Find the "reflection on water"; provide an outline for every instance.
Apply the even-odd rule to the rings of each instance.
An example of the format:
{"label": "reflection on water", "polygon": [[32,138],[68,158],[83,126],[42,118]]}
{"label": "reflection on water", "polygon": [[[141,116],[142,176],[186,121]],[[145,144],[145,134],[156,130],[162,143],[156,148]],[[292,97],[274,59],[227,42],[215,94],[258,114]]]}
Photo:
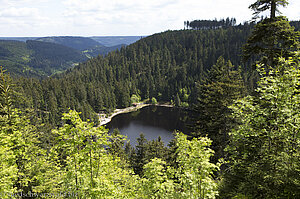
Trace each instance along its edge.
{"label": "reflection on water", "polygon": [[113,118],[111,122],[105,125],[110,129],[118,128],[122,134],[127,136],[133,146],[136,144],[136,137],[137,139],[142,132],[148,140],[157,139],[160,135],[166,146],[170,140],[174,138],[172,131],[177,130],[184,132],[188,132],[188,131],[185,125],[188,121],[187,120],[188,112],[182,109],[156,106],[149,106],[138,110],[138,111],[118,115]]}

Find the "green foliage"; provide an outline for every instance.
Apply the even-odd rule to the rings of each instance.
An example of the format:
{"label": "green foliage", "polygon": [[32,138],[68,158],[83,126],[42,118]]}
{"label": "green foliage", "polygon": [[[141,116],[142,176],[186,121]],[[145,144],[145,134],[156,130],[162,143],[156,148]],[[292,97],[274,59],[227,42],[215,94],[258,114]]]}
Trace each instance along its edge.
{"label": "green foliage", "polygon": [[161,160],[161,159],[154,158],[147,164],[144,167],[145,172],[144,173],[144,177],[142,180],[142,184],[141,188],[140,193],[139,192],[141,198],[173,198],[176,196],[175,189],[176,184],[175,183],[173,179],[172,179],[174,175],[174,171],[169,167],[166,166],[166,162]]}
{"label": "green foliage", "polygon": [[127,154],[130,162],[129,162],[135,173],[141,176],[143,176],[144,169],[143,169],[146,164],[150,162],[153,158],[159,158],[165,161],[167,156],[168,148],[164,146],[164,144],[160,137],[159,136],[157,140],[153,140],[149,141],[145,138],[144,134],[141,133],[139,138],[137,138],[137,144],[135,148],[135,150],[130,149],[130,146],[126,146],[127,148]]}
{"label": "green foliage", "polygon": [[10,41],[6,41],[2,40],[0,43],[0,65],[4,65],[8,71],[15,75],[18,75],[28,77],[44,77],[49,76],[54,73],[65,70],[73,66],[73,64],[87,60],[87,57],[76,50],[62,45],[49,43],[45,42],[33,41],[30,40],[26,42]]}
{"label": "green foliage", "polygon": [[36,41],[46,42],[50,43],[54,43],[66,46],[80,51],[92,48],[97,46],[101,46],[101,44],[93,39],[84,37],[63,36],[62,36],[58,37],[44,37],[36,39]]}
{"label": "green foliage", "polygon": [[[1,66],[0,81],[0,95],[0,112],[1,110],[0,119],[1,124],[0,139],[0,194],[7,193],[13,193],[17,190],[14,186],[14,182],[17,178],[17,173],[18,169],[15,160],[15,155],[12,150],[13,146],[12,139],[13,141],[13,134],[12,136],[9,128],[12,123],[12,113],[11,92],[9,82],[9,77],[6,75]],[[4,196],[4,198],[10,198],[5,196]]]}
{"label": "green foliage", "polygon": [[79,198],[128,198],[134,196],[134,186],[137,181],[137,177],[132,175],[131,171],[126,169],[123,161],[119,158],[114,156],[106,151],[106,147],[111,147],[111,143],[110,140],[121,136],[115,134],[115,138],[108,134],[108,131],[101,127],[93,127],[92,123],[83,122],[76,111],[69,110],[71,111],[63,116],[63,118],[67,123],[62,127],[54,132],[57,136],[57,142],[53,152],[59,155],[58,156],[60,161],[58,162],[61,166],[62,174],[62,191],[67,192],[76,193]]}
{"label": "green foliage", "polygon": [[140,102],[141,101],[141,97],[137,94],[133,94],[131,97],[131,104]]}
{"label": "green foliage", "polygon": [[224,149],[228,140],[228,131],[233,127],[234,123],[231,117],[231,110],[227,107],[230,105],[237,99],[243,96],[244,90],[243,82],[239,71],[234,68],[230,61],[225,62],[224,58],[220,57],[215,65],[209,70],[207,74],[207,78],[197,84],[197,97],[198,101],[194,109],[197,114],[193,119],[195,120],[195,126],[193,127],[195,131],[195,137],[208,135],[214,142],[213,147],[216,153],[216,160],[224,156]]}
{"label": "green foliage", "polygon": [[3,70],[2,66],[0,66],[0,112],[2,116],[7,117],[8,122],[11,118],[12,100],[13,90],[11,89],[12,85],[12,83],[9,75],[5,74],[5,72],[7,71]]}
{"label": "green foliage", "polygon": [[189,98],[190,94],[188,94],[188,90],[187,88],[183,88],[179,90],[179,94],[176,95],[175,102],[176,105],[182,107],[189,107],[188,101],[189,103]]}
{"label": "green foliage", "polygon": [[[78,198],[86,197],[90,198],[200,198],[214,198],[217,194],[216,188],[216,183],[213,179],[213,172],[217,170],[219,166],[209,162],[210,157],[213,155],[213,151],[208,148],[212,142],[206,138],[200,138],[189,141],[186,136],[181,133],[176,136],[177,156],[176,160],[179,166],[179,170],[167,165],[165,161],[160,159],[166,156],[163,154],[164,148],[160,140],[147,143],[146,139],[142,137],[138,140],[137,153],[137,160],[142,159],[143,173],[141,178],[134,174],[126,166],[125,160],[106,152],[106,147],[111,148],[114,143],[109,141],[115,139],[104,130],[103,127],[94,127],[90,124],[82,121],[77,112],[71,110],[68,114],[64,114],[64,119],[68,121],[65,125],[55,132],[58,136],[58,141],[52,153],[58,155],[56,162],[60,165],[62,182],[61,191],[77,193]],[[115,137],[119,137],[116,132]],[[158,151],[159,147],[162,151]]]}
{"label": "green foliage", "polygon": [[89,57],[96,57],[100,55],[106,55],[110,52],[118,50],[125,46],[124,44],[119,44],[121,45],[117,45],[109,47],[101,45],[98,45],[90,48],[83,51],[82,52]]}
{"label": "green foliage", "polygon": [[0,158],[1,166],[0,164],[1,170],[0,174],[1,178],[0,182],[1,186],[0,190],[2,198],[10,198],[10,194],[14,194],[18,192],[23,192],[23,193],[40,191],[46,193],[50,191],[56,191],[56,183],[57,178],[55,176],[55,166],[52,164],[47,155],[47,150],[41,147],[42,145],[41,141],[42,135],[35,126],[33,126],[27,117],[18,110],[13,107],[12,99],[14,91],[12,90],[13,86],[9,80],[9,76],[5,74],[1,67],[1,81],[0,86],[1,90],[0,102],[1,100],[1,113],[0,120],[1,124],[0,135],[0,149],[1,153]]}
{"label": "green foliage", "polygon": [[8,196],[4,196],[4,194],[9,193],[14,193],[16,192],[16,188],[14,186],[14,182],[17,178],[17,167],[14,160],[16,158],[11,150],[11,146],[8,146],[7,142],[11,140],[11,137],[4,134],[4,133],[1,129],[0,136],[1,139],[0,144],[0,166],[1,170],[0,171],[0,191],[2,198],[6,199],[7,198],[11,198]]}
{"label": "green foliage", "polygon": [[206,198],[214,198],[218,195],[217,184],[213,178],[213,172],[218,170],[219,166],[209,162],[210,158],[213,154],[212,150],[208,148],[212,142],[207,138],[195,138],[192,140],[188,140],[186,135],[177,132],[176,139],[177,153],[176,160],[178,164],[178,169],[167,165],[165,161],[155,158],[144,166],[144,177],[142,180],[142,187],[141,191],[143,196],[142,198],[184,198],[188,199],[199,198],[205,199]]}
{"label": "green foliage", "polygon": [[[241,47],[249,34],[252,26],[246,24],[241,26],[231,27],[226,29],[210,30],[203,30],[169,31],[144,38],[131,45],[111,53],[104,57],[100,56],[81,64],[73,69],[66,72],[41,81],[33,79],[21,79],[18,84],[22,86],[25,94],[29,99],[30,105],[44,122],[48,122],[53,126],[59,125],[61,116],[69,108],[82,112],[81,116],[83,120],[90,119],[97,122],[97,113],[104,111],[111,112],[116,108],[128,107],[132,101],[131,97],[138,94],[143,100],[154,96],[157,100],[167,102],[173,100],[177,105],[186,106],[190,106],[197,101],[195,95],[195,83],[201,80],[206,72],[212,65],[216,63],[218,57],[222,55],[225,59],[230,60],[235,64],[240,64],[240,59]],[[246,73],[244,76],[245,80],[252,79]],[[243,65],[241,70],[246,71],[246,65]]]}
{"label": "green foliage", "polygon": [[181,133],[176,135],[177,142],[176,144],[178,148],[177,149],[178,156],[177,160],[179,167],[176,176],[180,182],[184,191],[180,195],[184,198],[215,198],[216,195],[218,195],[217,188],[217,184],[213,178],[213,173],[218,170],[219,166],[212,163],[210,163],[210,159],[213,155],[214,151],[208,148],[211,144],[211,140],[205,137],[195,138],[188,140],[186,135]]}
{"label": "green foliage", "polygon": [[[15,109],[10,109],[11,111],[2,111],[1,117],[0,142],[0,164],[1,168],[0,175],[0,189],[2,198],[11,198],[11,195],[17,193],[37,195],[41,198],[46,198],[51,195],[55,198],[62,198],[58,193],[69,193],[66,197],[79,198],[200,198],[216,198],[216,182],[212,180],[213,172],[217,170],[218,166],[211,164],[209,160],[213,152],[208,148],[211,142],[206,138],[187,140],[187,136],[177,133],[176,140],[177,153],[176,160],[179,166],[178,170],[171,166],[167,166],[166,161],[156,158],[164,158],[167,151],[161,139],[148,142],[143,136],[139,139],[135,159],[140,161],[137,165],[142,168],[141,178],[129,168],[122,148],[125,140],[117,131],[110,135],[104,127],[95,127],[93,123],[85,122],[80,118],[78,112],[71,110],[63,115],[64,125],[58,129],[54,129],[52,132],[56,139],[45,146],[45,143],[41,143],[43,136],[30,122],[26,117],[20,116],[20,112]],[[12,105],[4,100],[6,95],[9,95],[9,85],[2,70],[1,72],[1,108]],[[126,153],[133,150],[127,145]],[[16,198],[25,197],[20,194]]]}
{"label": "green foliage", "polygon": [[245,60],[249,59],[253,55],[259,56],[264,66],[268,68],[270,66],[272,67],[276,65],[279,57],[289,58],[289,57],[294,55],[294,51],[299,50],[299,38],[300,34],[299,32],[295,32],[293,27],[291,27],[288,21],[285,17],[275,17],[273,18],[267,18],[257,24],[254,29],[245,46],[244,45],[244,50],[243,55]]}
{"label": "green foliage", "polygon": [[72,67],[76,63],[86,61],[87,57],[80,52],[76,50],[62,45],[51,43],[31,40],[27,40],[26,43],[27,48],[33,52],[29,65],[31,67],[42,75],[50,76],[56,72],[60,71],[60,72]]}
{"label": "green foliage", "polygon": [[300,31],[300,21],[299,20],[297,21],[290,21],[290,25],[295,28],[296,31]]}
{"label": "green foliage", "polygon": [[151,103],[152,105],[156,105],[158,103],[155,97],[152,97],[151,99]]}
{"label": "green foliage", "polygon": [[187,28],[191,28],[195,30],[215,29],[223,28],[227,28],[232,27],[236,25],[236,19],[234,18],[226,18],[226,20],[222,19],[220,20],[214,19],[216,20],[203,20],[185,21],[184,23]]}
{"label": "green foliage", "polygon": [[300,129],[299,116],[300,93],[299,88],[300,82],[299,59],[292,59],[288,60],[280,59],[280,64],[267,73],[262,66],[258,66],[258,71],[261,76],[255,96],[249,96],[236,102],[232,108],[234,112],[234,116],[238,121],[240,125],[235,128],[231,133],[231,141],[228,150],[230,155],[229,167],[225,176],[224,185],[222,195],[226,197],[232,197],[239,194],[245,195],[249,198],[300,198],[299,184],[300,158],[299,131]]}

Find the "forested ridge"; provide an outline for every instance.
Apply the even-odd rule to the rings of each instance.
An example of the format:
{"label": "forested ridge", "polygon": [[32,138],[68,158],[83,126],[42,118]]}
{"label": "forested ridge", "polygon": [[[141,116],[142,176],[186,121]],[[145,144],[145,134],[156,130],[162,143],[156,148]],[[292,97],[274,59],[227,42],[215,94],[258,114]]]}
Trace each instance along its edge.
{"label": "forested ridge", "polygon": [[[23,41],[7,40],[8,38],[4,38],[5,40],[0,40],[0,65],[2,65],[14,76],[32,77],[42,79],[52,75],[56,73],[60,73],[70,68],[79,63],[87,60],[92,57],[95,57],[99,55],[104,55],[114,50],[121,48],[124,45],[119,45],[107,47],[90,38],[82,37],[47,37],[43,38],[34,38]],[[10,38],[13,39],[19,39],[17,38]]]}
{"label": "forested ridge", "polygon": [[[284,16],[277,16],[280,7],[289,5],[287,0],[258,0],[248,7],[253,10],[254,18],[265,12],[269,12],[270,16],[262,19],[256,24],[245,24],[241,26],[195,30],[168,31],[145,38],[127,47],[104,56],[99,56],[64,72],[43,80],[21,78],[13,80],[1,66],[0,71],[0,194],[1,198],[131,198],[202,198],[247,199],[300,198],[300,146],[299,141],[300,119],[300,68],[300,32],[296,32]],[[174,132],[175,138],[166,147],[160,138],[148,142],[141,133],[134,148],[116,129],[113,133],[91,121],[98,121],[96,114],[101,111],[110,112],[117,107],[128,107],[133,101],[148,100],[156,102],[156,100],[191,109],[196,113],[189,119],[194,121],[192,134]]]}
{"label": "forested ridge", "polygon": [[80,52],[74,49],[61,45],[52,43],[30,40],[25,42],[6,40],[0,40],[0,64],[4,66],[11,74],[15,76],[36,77],[36,78],[47,77],[57,72],[61,72],[71,67],[75,64],[87,60],[87,57]]}
{"label": "forested ridge", "polygon": [[77,37],[65,36],[61,36],[59,37],[44,37],[36,39],[36,41],[40,41],[45,42],[54,43],[62,45],[82,52],[82,53],[90,58],[95,57],[99,55],[105,55],[110,52],[114,50],[119,49],[126,44],[122,44],[110,46],[105,46],[94,39],[86,37]]}
{"label": "forested ridge", "polygon": [[247,62],[242,62],[242,48],[253,28],[253,24],[246,23],[242,25],[218,29],[169,31],[157,34],[144,38],[133,44],[110,53],[105,56],[100,56],[93,58],[66,72],[41,81],[34,79],[22,79],[19,85],[22,85],[25,95],[29,97],[29,105],[43,118],[53,124],[57,124],[62,113],[70,107],[82,112],[83,119],[90,118],[97,122],[95,114],[101,111],[109,112],[113,111],[116,107],[121,108],[127,107],[131,104],[131,100],[132,95],[139,95],[143,100],[154,97],[161,102],[171,102],[178,106],[192,106],[197,100],[195,89],[197,83],[205,76],[207,71],[215,64],[220,56],[233,64],[235,69],[240,68],[241,75],[246,87],[247,92],[252,92],[258,79],[257,73],[252,71],[254,58],[253,57]]}
{"label": "forested ridge", "polygon": [[44,42],[55,43],[59,44],[75,49],[82,51],[96,46],[101,44],[94,40],[89,38],[83,37],[76,37],[66,36],[62,36],[60,37],[44,37],[36,39],[36,41],[40,41]]}
{"label": "forested ridge", "polygon": [[20,84],[23,88],[25,95],[29,97],[29,104],[44,120],[48,120],[53,124],[57,123],[62,113],[70,107],[82,112],[83,118],[95,118],[95,113],[102,111],[110,112],[117,107],[128,107],[131,103],[130,99],[133,94],[138,95],[143,99],[155,97],[158,101],[173,102],[178,106],[183,105],[192,104],[197,100],[194,94],[195,82],[200,81],[210,67],[216,63],[217,59],[221,56],[226,60],[230,60],[236,69],[241,65],[244,79],[247,83],[249,90],[253,88],[254,81],[251,73],[248,69],[249,65],[242,64],[241,59],[242,47],[251,31],[251,26],[246,25],[241,27],[232,27],[227,29],[211,30],[193,30],[169,31],[144,38],[135,43],[120,50],[110,53],[105,57],[99,56],[84,63],[75,68],[64,73],[41,81],[34,79],[22,79]]}

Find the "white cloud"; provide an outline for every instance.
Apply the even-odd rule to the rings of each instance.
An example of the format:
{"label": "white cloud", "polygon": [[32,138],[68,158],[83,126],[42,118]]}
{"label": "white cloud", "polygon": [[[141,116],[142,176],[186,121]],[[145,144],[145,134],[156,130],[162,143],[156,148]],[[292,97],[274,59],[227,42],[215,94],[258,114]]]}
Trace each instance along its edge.
{"label": "white cloud", "polygon": [[2,10],[0,10],[0,16],[3,17],[37,17],[39,16],[39,12],[38,9],[34,8],[21,8],[12,7]]}
{"label": "white cloud", "polygon": [[[0,0],[0,5],[2,5],[0,9],[0,29],[5,31],[0,32],[1,35],[6,34],[17,34],[21,36],[25,33],[31,33],[28,36],[39,34],[46,35],[138,35],[147,35],[171,29],[179,29],[183,28],[183,22],[187,20],[235,17],[240,22],[251,19],[252,15],[252,11],[247,7],[256,0],[152,0]],[[290,4],[287,9],[279,9],[291,19],[299,19],[300,13],[299,14],[300,0],[290,0]]]}
{"label": "white cloud", "polygon": [[[174,17],[167,13],[169,12],[168,8],[172,5],[179,2],[178,0],[164,0],[166,1],[158,0],[126,0],[128,1],[114,0],[109,1],[103,0],[66,0],[62,3],[67,7],[63,14],[67,19],[68,21],[72,21],[74,24],[83,26],[94,25],[93,29],[98,28],[102,30],[102,34],[109,34],[109,31],[118,27],[123,27],[117,32],[113,33],[114,35],[119,34],[128,34],[151,34],[151,28],[153,29],[158,23],[160,28],[162,25],[160,23]],[[179,14],[176,12],[175,16]]]}
{"label": "white cloud", "polygon": [[75,25],[85,26],[94,25],[93,29],[100,28],[98,29],[104,30],[103,34],[108,34],[117,26],[123,27],[118,32],[110,33],[115,35],[120,34],[138,34],[145,35],[163,31],[169,29],[182,29],[184,20],[222,18],[231,17],[237,17],[241,16],[241,21],[251,18],[251,13],[248,9],[248,5],[254,0],[230,0],[226,1],[222,0],[207,1],[191,0],[112,0],[64,0],[63,3],[66,7],[63,15],[67,20]]}

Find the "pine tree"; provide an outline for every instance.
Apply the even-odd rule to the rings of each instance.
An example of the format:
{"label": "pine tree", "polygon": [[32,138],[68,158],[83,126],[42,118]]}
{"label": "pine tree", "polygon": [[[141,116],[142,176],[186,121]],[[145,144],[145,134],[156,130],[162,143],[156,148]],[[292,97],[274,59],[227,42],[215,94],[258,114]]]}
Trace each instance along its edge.
{"label": "pine tree", "polygon": [[287,6],[288,2],[287,0],[260,0],[249,6],[254,12],[256,18],[260,13],[265,11],[270,10],[270,17],[264,19],[258,23],[255,27],[244,48],[243,57],[245,61],[254,56],[260,57],[261,63],[265,64],[266,68],[275,66],[279,57],[287,58],[293,56],[293,52],[299,49],[299,38],[300,34],[299,32],[295,32],[293,27],[291,27],[288,21],[285,17],[281,16],[276,16],[276,12],[279,12],[278,7],[281,6]]}
{"label": "pine tree", "polygon": [[259,0],[249,6],[249,8],[254,11],[254,18],[256,18],[260,15],[259,14],[267,10],[270,10],[270,18],[275,18],[276,16],[276,12],[279,13],[278,6],[281,6],[286,7],[288,4],[288,0]]}
{"label": "pine tree", "polygon": [[291,27],[288,21],[285,17],[277,17],[273,18],[267,18],[260,22],[256,25],[244,48],[244,52],[243,56],[245,61],[254,55],[260,57],[262,63],[265,64],[265,67],[272,67],[276,64],[279,57],[283,57],[287,58],[293,56],[295,51],[299,49],[299,36],[300,36],[299,32],[295,32],[293,27]]}
{"label": "pine tree", "polygon": [[223,150],[228,140],[228,134],[229,130],[233,127],[234,121],[230,118],[231,110],[227,107],[232,104],[234,100],[239,98],[243,95],[244,91],[243,82],[240,75],[240,71],[235,69],[229,60],[226,64],[224,58],[220,57],[217,62],[208,72],[207,78],[201,82],[197,84],[197,97],[198,101],[194,109],[198,115],[194,119],[196,123],[194,128],[195,132],[194,136],[196,137],[208,135],[213,141],[213,148],[216,153],[216,159],[224,156]]}
{"label": "pine tree", "polygon": [[146,156],[147,148],[147,144],[148,142],[143,133],[141,133],[139,138],[137,138],[136,153],[134,164],[133,166],[134,170],[135,173],[142,176],[143,172],[143,166],[147,163]]}

